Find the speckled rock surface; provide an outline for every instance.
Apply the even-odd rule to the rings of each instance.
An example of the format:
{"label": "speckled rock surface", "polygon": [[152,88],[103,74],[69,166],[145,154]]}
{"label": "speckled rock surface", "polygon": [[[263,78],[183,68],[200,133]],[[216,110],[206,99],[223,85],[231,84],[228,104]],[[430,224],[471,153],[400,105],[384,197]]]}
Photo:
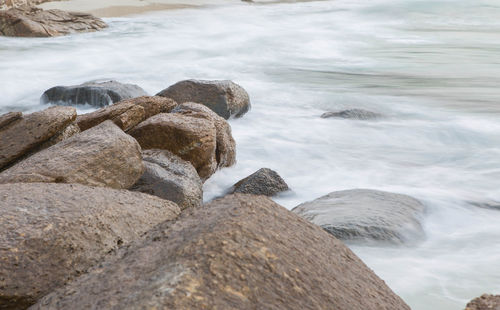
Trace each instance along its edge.
{"label": "speckled rock surface", "polygon": [[485,294],[481,296],[474,299],[466,305],[466,306],[465,310],[500,310],[500,295],[497,295]]}
{"label": "speckled rock surface", "polygon": [[280,177],[278,173],[268,168],[262,168],[257,171],[249,176],[241,180],[234,185],[233,186],[231,192],[234,193],[238,193],[260,195],[273,196],[281,192],[289,190],[289,188],[285,181]]}

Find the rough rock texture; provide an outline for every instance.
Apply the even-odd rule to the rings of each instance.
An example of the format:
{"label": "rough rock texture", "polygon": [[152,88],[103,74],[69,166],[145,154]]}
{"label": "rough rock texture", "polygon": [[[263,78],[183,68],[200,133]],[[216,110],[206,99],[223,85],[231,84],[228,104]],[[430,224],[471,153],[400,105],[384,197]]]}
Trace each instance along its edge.
{"label": "rough rock texture", "polygon": [[22,118],[22,112],[10,112],[0,116],[0,130],[13,122]]}
{"label": "rough rock texture", "polygon": [[125,84],[111,80],[106,80],[104,81],[92,81],[84,83],[80,85],[70,86],[58,86],[51,88],[44,92],[40,99],[42,103],[52,103],[66,105],[82,105],[86,104],[97,107],[103,107],[123,100],[147,95],[145,91],[137,85],[131,84]]}
{"label": "rough rock texture", "polygon": [[281,192],[289,190],[288,186],[278,173],[268,168],[262,168],[257,171],[249,176],[241,180],[234,185],[231,191],[233,193],[238,193],[260,195],[273,196]]}
{"label": "rough rock texture", "polygon": [[204,119],[191,117],[179,114],[165,113],[161,113],[150,118],[141,123],[131,130],[129,132],[139,143],[143,149],[161,149],[168,150],[185,160],[189,161],[195,168],[203,181],[207,179],[215,172],[217,165],[215,153],[216,147],[216,129],[214,125],[211,121]]}
{"label": "rough rock texture", "polygon": [[140,237],[148,230],[162,221],[175,219],[181,211],[174,203],[151,196],[127,191],[102,188],[94,188],[76,184],[40,184],[0,184],[0,309],[24,309],[41,297],[83,272],[96,263],[106,254],[115,249],[122,243],[128,243]]}
{"label": "rough rock texture", "polygon": [[500,295],[495,295],[485,294],[481,296],[472,300],[472,301],[467,304],[465,310],[500,310]]}
{"label": "rough rock texture", "polygon": [[69,124],[75,120],[76,116],[76,110],[71,107],[50,107],[48,109],[26,115],[20,119],[16,116],[15,120],[11,120],[8,125],[3,126],[0,130],[0,169],[20,158],[66,128]]}
{"label": "rough rock texture", "polygon": [[195,169],[189,162],[185,161],[168,151],[164,150],[146,150],[142,152],[145,168],[145,172],[139,180],[131,189],[163,198],[177,203],[181,209],[200,206],[202,203],[203,194],[202,187],[202,182]]}
{"label": "rough rock texture", "polygon": [[251,106],[248,94],[240,85],[228,80],[215,81],[197,80],[186,80],[177,83],[160,92],[158,95],[161,96],[171,98],[179,103],[190,102],[194,102],[202,104],[208,107],[222,117],[228,119],[232,116],[239,117],[243,115],[249,110]]}
{"label": "rough rock texture", "polygon": [[216,128],[216,138],[217,142],[216,149],[216,158],[218,167],[228,167],[234,165],[236,162],[236,145],[233,137],[231,128],[228,122],[207,107],[203,105],[191,102],[187,102],[179,105],[172,110],[172,113],[179,113],[188,116],[207,119],[213,122]]}
{"label": "rough rock texture", "polygon": [[340,239],[348,241],[381,241],[393,243],[404,243],[422,239],[424,235],[419,219],[426,208],[417,200],[409,196],[374,190],[362,189],[354,189],[334,192],[310,202],[307,202],[296,207],[292,211],[320,226],[333,235]]}
{"label": "rough rock texture", "polygon": [[227,196],[204,207],[186,210],[175,223],[162,224],[148,234],[148,241],[122,250],[115,259],[110,259],[77,280],[43,298],[31,309],[267,309],[290,309],[409,310],[408,306],[352,252],[339,241],[316,226],[305,221],[264,196],[239,195]]}
{"label": "rough rock texture", "polygon": [[23,7],[19,8],[13,8],[6,11],[0,11],[0,35],[16,37],[49,37],[81,32],[87,32],[100,30],[108,26],[102,20],[89,14],[73,12],[67,12],[59,10],[44,10],[33,7]]}
{"label": "rough rock texture", "polygon": [[346,110],[335,112],[327,112],[321,115],[322,118],[341,118],[350,119],[367,120],[380,118],[382,115],[380,114],[365,110],[359,109],[348,109],[350,110]]}
{"label": "rough rock texture", "polygon": [[117,125],[124,130],[128,130],[135,126],[146,119],[152,116],[160,113],[169,112],[177,105],[172,99],[155,96],[152,97],[145,96],[121,101],[110,106],[105,107],[93,112],[77,116],[77,123],[81,130],[86,130],[106,120],[111,120]]}
{"label": "rough rock texture", "polygon": [[9,9],[9,8],[18,7],[29,5],[30,6],[40,4],[46,2],[53,1],[51,0],[1,0],[0,3],[0,10]]}
{"label": "rough rock texture", "polygon": [[76,135],[53,146],[37,153],[6,170],[0,174],[0,183],[30,183],[35,182],[76,183],[93,186],[104,186],[114,188],[128,188],[135,184],[144,171],[140,147],[134,139],[125,133],[110,121],[106,121],[95,127]]}

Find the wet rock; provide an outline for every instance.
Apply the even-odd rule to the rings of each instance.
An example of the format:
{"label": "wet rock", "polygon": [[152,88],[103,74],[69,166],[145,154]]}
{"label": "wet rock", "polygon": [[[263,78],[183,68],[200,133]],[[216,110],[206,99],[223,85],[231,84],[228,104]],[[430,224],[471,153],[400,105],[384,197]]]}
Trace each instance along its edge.
{"label": "wet rock", "polygon": [[103,107],[123,100],[147,95],[145,91],[137,85],[131,84],[125,84],[111,80],[105,80],[101,81],[93,81],[84,83],[80,85],[70,86],[58,86],[48,89],[41,97],[41,102],[46,104],[75,105],[84,105],[86,104],[97,107]]}
{"label": "wet rock", "polygon": [[465,310],[500,310],[500,295],[496,295],[484,294],[483,295],[479,297],[474,299],[466,305],[466,306]]}
{"label": "wet rock", "polygon": [[137,182],[130,190],[138,191],[156,196],[175,202],[182,209],[201,206],[203,197],[202,182],[195,169],[191,164],[170,152],[165,150],[146,150],[142,152],[145,168],[145,172]]}
{"label": "wet rock", "polygon": [[233,193],[239,193],[259,195],[272,196],[285,191],[290,190],[288,186],[285,182],[278,174],[278,173],[268,168],[262,168],[257,171],[249,176],[241,180],[234,185],[231,191]]}
{"label": "wet rock", "polygon": [[31,183],[35,182],[66,183],[76,183],[93,186],[102,186],[121,189],[131,187],[141,176],[144,170],[140,147],[134,139],[125,133],[110,121],[106,121],[97,126],[63,141],[35,154],[11,167],[0,174],[0,183]]}
{"label": "wet rock", "polygon": [[388,310],[409,310],[408,306],[350,250],[342,243],[318,227],[307,222],[265,197],[238,194],[227,196],[203,207],[185,210],[175,223],[163,223],[147,234],[147,241],[121,250],[118,254],[66,286],[44,297],[32,309],[168,309],[313,309]]}
{"label": "wet rock", "polygon": [[177,105],[172,99],[154,96],[155,97],[143,96],[142,97],[134,98],[121,101],[110,106],[105,107],[93,112],[80,115],[77,118],[78,125],[82,131],[89,129],[106,120],[111,120],[118,126],[125,131],[130,129],[146,119],[152,116],[160,113],[169,112]]}
{"label": "wet rock", "polygon": [[181,211],[174,203],[141,193],[103,188],[94,188],[76,184],[5,184],[0,186],[0,309],[25,309],[41,297],[86,271],[90,267],[98,262],[109,252],[117,249],[120,244],[127,244],[139,238],[148,230],[163,221],[175,219]]}
{"label": "wet rock", "polygon": [[365,110],[359,109],[347,109],[349,110],[345,110],[336,112],[327,112],[321,115],[321,118],[343,118],[348,119],[367,120],[376,119],[382,117],[382,115],[380,114]]}
{"label": "wet rock", "polygon": [[0,130],[10,124],[22,118],[22,112],[11,112],[0,115]]}
{"label": "wet rock", "polygon": [[208,107],[223,118],[228,119],[232,116],[237,117],[241,117],[249,110],[251,105],[248,94],[240,85],[228,80],[213,81],[199,80],[186,80],[177,83],[158,93],[159,96],[171,98],[179,103],[190,102],[194,102],[202,104]]}
{"label": "wet rock", "polygon": [[44,10],[34,7],[29,7],[24,7],[14,8],[4,11],[0,11],[0,35],[15,37],[50,37],[70,34],[73,33],[98,31],[108,26],[100,19],[89,14],[73,12],[67,12],[59,10]]}
{"label": "wet rock", "polygon": [[207,107],[203,105],[191,102],[187,102],[179,105],[172,110],[172,113],[179,113],[187,116],[206,119],[211,121],[214,123],[216,130],[216,143],[217,141],[216,152],[217,167],[228,167],[234,165],[236,162],[236,145],[232,135],[232,131],[228,122]]}
{"label": "wet rock", "polygon": [[9,124],[5,125],[0,128],[0,170],[25,155],[65,129],[71,123],[76,119],[76,110],[71,107],[51,107],[42,111],[29,114],[19,119],[19,114],[8,116],[3,116],[5,124],[10,118]]}
{"label": "wet rock", "polygon": [[417,200],[409,196],[381,191],[364,189],[354,189],[334,192],[310,202],[307,202],[296,207],[292,211],[315,224],[320,226],[336,237],[342,240],[356,242],[380,241],[398,244],[420,240],[425,236],[419,220],[426,208]]}
{"label": "wet rock", "polygon": [[485,201],[470,201],[468,202],[469,204],[474,206],[477,207],[489,209],[495,209],[500,210],[500,201],[491,200],[487,200]]}
{"label": "wet rock", "polygon": [[143,149],[158,149],[167,150],[187,161],[193,165],[203,181],[207,179],[215,172],[217,165],[215,153],[216,149],[216,129],[213,123],[206,119],[190,117],[181,114],[161,113],[150,118],[141,123],[128,132],[129,134],[137,140]]}

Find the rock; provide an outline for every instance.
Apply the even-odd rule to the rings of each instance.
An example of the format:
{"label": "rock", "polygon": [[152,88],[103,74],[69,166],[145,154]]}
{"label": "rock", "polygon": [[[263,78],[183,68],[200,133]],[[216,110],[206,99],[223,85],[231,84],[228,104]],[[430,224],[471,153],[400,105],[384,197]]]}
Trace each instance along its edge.
{"label": "rock", "polygon": [[22,118],[22,112],[10,112],[0,116],[0,130],[13,122]]}
{"label": "rock", "polygon": [[238,193],[259,195],[272,196],[285,191],[290,190],[288,186],[285,182],[278,174],[278,173],[268,168],[262,168],[257,171],[249,176],[241,180],[234,185],[230,193]]}
{"label": "rock", "polygon": [[469,204],[474,206],[477,207],[489,209],[493,209],[500,210],[500,201],[490,200],[485,200],[481,201],[468,201]]}
{"label": "rock", "polygon": [[203,181],[207,179],[215,172],[217,165],[215,153],[216,147],[216,129],[214,125],[211,121],[204,119],[191,117],[179,114],[161,113],[150,118],[141,123],[128,132],[129,134],[137,140],[143,149],[159,149],[168,150],[185,160],[190,162],[194,167]]}
{"label": "rock", "polygon": [[232,135],[232,131],[228,122],[207,107],[203,105],[191,102],[187,102],[179,105],[172,110],[172,113],[179,113],[188,116],[207,119],[213,122],[216,128],[216,138],[217,142],[216,151],[216,158],[218,167],[230,167],[236,163],[236,145]]}
{"label": "rock", "polygon": [[26,154],[62,131],[76,118],[76,110],[71,107],[51,107],[42,111],[26,115],[20,119],[18,114],[9,117],[3,116],[6,119],[11,119],[8,125],[0,127],[0,170]]}
{"label": "rock", "polygon": [[484,294],[483,295],[479,297],[474,299],[466,305],[466,306],[465,310],[500,310],[500,295],[496,295]]}
{"label": "rock", "polygon": [[120,244],[127,244],[141,237],[145,232],[161,222],[175,219],[181,211],[174,203],[144,194],[104,188],[94,188],[76,184],[41,184],[10,184],[0,185],[0,309],[25,309],[41,297],[75,277],[85,272],[88,268],[97,263],[109,252],[117,249]]}
{"label": "rock", "polygon": [[141,97],[121,101],[110,106],[105,107],[93,112],[77,116],[77,121],[78,125],[82,131],[89,129],[106,120],[111,120],[118,126],[125,131],[130,129],[146,119],[152,116],[160,113],[169,112],[177,105],[172,99],[156,96],[152,97],[145,96]]}
{"label": "rock", "polygon": [[376,119],[382,117],[382,115],[380,114],[365,110],[359,109],[347,109],[349,110],[345,110],[336,112],[327,112],[321,115],[321,118],[341,118],[350,119],[365,120]]}
{"label": "rock", "polygon": [[134,139],[126,134],[110,121],[106,121],[88,130],[56,144],[18,163],[0,174],[0,184],[7,183],[30,183],[34,182],[67,183],[76,183],[93,186],[104,186],[118,189],[131,187],[140,178],[144,171],[140,147]]}
{"label": "rock", "polygon": [[58,86],[51,88],[44,92],[40,99],[42,103],[48,104],[50,103],[64,105],[84,105],[86,104],[97,107],[103,107],[122,100],[143,96],[147,95],[145,91],[137,85],[131,84],[123,84],[119,82],[111,80],[104,80],[100,81],[93,81],[84,83],[80,85],[70,86]]}
{"label": "rock", "polygon": [[374,190],[362,189],[354,189],[334,192],[310,202],[307,202],[296,207],[292,211],[315,224],[320,226],[339,239],[347,241],[380,241],[398,244],[422,239],[424,235],[419,219],[426,208],[417,200],[409,196]]}
{"label": "rock", "polygon": [[190,102],[194,102],[202,104],[208,107],[223,118],[228,119],[232,116],[239,117],[243,115],[249,110],[251,106],[248,93],[239,85],[229,80],[212,81],[200,80],[187,80],[176,83],[156,95],[171,98],[179,103]]}
{"label": "rock", "polygon": [[259,309],[293,309],[410,310],[408,306],[350,250],[344,244],[314,225],[308,223],[266,197],[239,194],[228,196],[202,207],[185,210],[176,222],[162,224],[147,234],[146,241],[120,250],[118,254],[66,286],[42,298],[32,309]]}
{"label": "rock", "polygon": [[73,33],[97,31],[107,27],[106,23],[100,19],[89,14],[73,12],[67,12],[59,10],[44,10],[34,7],[21,7],[19,8],[14,8],[4,11],[0,11],[0,35],[15,37],[48,37],[64,35]]}
{"label": "rock", "polygon": [[142,152],[145,167],[145,171],[143,175],[130,190],[138,191],[156,196],[175,202],[182,209],[201,206],[203,197],[202,182],[195,169],[190,163],[183,160],[177,156],[166,150],[146,150]]}
{"label": "rock", "polygon": [[4,0],[0,5],[0,10],[3,10],[15,7],[30,6],[31,6],[51,1],[52,0]]}

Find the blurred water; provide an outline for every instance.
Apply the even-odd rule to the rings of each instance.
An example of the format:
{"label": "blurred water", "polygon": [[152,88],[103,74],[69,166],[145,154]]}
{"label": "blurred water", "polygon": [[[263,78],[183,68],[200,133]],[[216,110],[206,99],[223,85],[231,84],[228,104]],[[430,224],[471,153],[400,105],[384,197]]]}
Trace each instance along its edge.
{"label": "blurred water", "polygon": [[[180,80],[188,78],[232,79],[247,89],[252,99],[253,110],[241,119],[231,120],[238,153],[236,166],[219,171],[205,185],[205,200],[218,196],[236,181],[262,167],[274,168],[283,176],[293,190],[275,200],[289,208],[332,191],[353,188],[372,188],[408,194],[422,200],[429,207],[424,221],[426,241],[414,247],[382,247],[352,246],[354,251],[415,309],[463,309],[466,301],[485,292],[500,293],[500,211],[474,207],[467,202],[500,201],[500,2],[484,0],[358,0],[331,1],[264,5],[238,4],[232,6],[164,12],[127,18],[107,19],[111,27],[103,32],[47,39],[0,38],[0,112],[15,110],[33,111],[43,109],[38,100],[44,90],[56,85],[69,85],[100,78],[111,78],[140,85],[152,94]],[[320,119],[322,112],[346,108],[361,108],[384,114],[386,118],[376,121]]]}

